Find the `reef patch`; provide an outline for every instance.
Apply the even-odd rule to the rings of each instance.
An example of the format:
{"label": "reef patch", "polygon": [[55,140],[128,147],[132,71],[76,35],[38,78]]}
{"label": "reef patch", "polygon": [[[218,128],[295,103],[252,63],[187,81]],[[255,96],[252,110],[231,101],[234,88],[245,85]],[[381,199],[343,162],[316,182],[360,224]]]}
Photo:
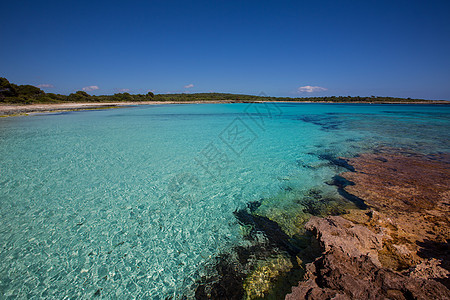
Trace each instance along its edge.
{"label": "reef patch", "polygon": [[319,256],[321,252],[316,239],[312,233],[305,231],[304,224],[313,216],[321,216],[345,214],[349,208],[357,209],[354,205],[343,198],[336,192],[330,193],[330,187],[325,185],[326,189],[312,188],[305,192],[292,189],[282,189],[279,195],[271,199],[262,199],[258,201],[249,202],[246,207],[236,210],[234,214],[243,235],[244,243],[234,246],[231,250],[216,257],[198,283],[195,295],[196,299],[282,299],[305,274],[305,266]]}

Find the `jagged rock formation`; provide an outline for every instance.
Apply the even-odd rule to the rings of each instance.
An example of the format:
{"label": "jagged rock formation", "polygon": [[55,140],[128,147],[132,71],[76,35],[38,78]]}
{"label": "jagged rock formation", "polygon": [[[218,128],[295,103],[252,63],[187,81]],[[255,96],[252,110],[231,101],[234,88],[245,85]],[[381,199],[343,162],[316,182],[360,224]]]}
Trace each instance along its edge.
{"label": "jagged rock formation", "polygon": [[450,299],[449,281],[450,247],[450,170],[449,157],[444,155],[423,155],[385,150],[375,154],[365,154],[347,161],[355,170],[340,175],[348,181],[343,187],[344,191],[363,200],[369,207],[365,210],[351,210],[347,215],[322,218],[312,217],[305,227],[315,234],[323,250],[323,254],[312,263],[308,264],[305,278],[285,299]]}
{"label": "jagged rock formation", "polygon": [[[382,267],[377,257],[376,252],[381,249],[381,235],[373,233],[367,228],[344,219],[338,216],[322,218],[313,217],[307,224],[307,229],[314,232],[324,250],[324,254],[312,263],[307,265],[306,281],[302,282],[292,289],[292,294],[287,295],[286,299],[383,299],[387,298],[394,299],[450,299],[450,291],[439,282],[420,277],[428,277],[431,269],[424,265],[405,273],[401,273]],[[445,271],[434,262],[433,266],[440,275],[444,275]],[[421,273],[427,276],[416,276]]]}

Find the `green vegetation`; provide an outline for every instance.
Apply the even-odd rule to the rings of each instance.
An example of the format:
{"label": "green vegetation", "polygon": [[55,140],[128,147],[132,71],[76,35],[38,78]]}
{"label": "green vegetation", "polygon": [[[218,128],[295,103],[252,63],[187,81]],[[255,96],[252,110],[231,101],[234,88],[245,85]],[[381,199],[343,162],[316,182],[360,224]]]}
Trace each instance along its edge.
{"label": "green vegetation", "polygon": [[385,97],[377,97],[373,96],[369,97],[336,96],[326,97],[306,97],[302,98],[274,97],[247,95],[220,93],[205,93],[183,94],[157,94],[155,95],[151,92],[144,94],[117,93],[113,95],[99,95],[101,96],[90,95],[83,91],[78,91],[69,95],[65,95],[50,93],[46,93],[37,87],[29,85],[18,85],[10,83],[6,78],[0,77],[0,103],[17,104],[48,103],[87,102],[141,102],[146,101],[165,102],[169,101],[182,102],[213,101],[242,102],[267,101],[282,101],[287,102],[291,101],[312,102],[368,102],[373,103],[396,102],[401,102],[410,103],[427,101],[420,99]]}

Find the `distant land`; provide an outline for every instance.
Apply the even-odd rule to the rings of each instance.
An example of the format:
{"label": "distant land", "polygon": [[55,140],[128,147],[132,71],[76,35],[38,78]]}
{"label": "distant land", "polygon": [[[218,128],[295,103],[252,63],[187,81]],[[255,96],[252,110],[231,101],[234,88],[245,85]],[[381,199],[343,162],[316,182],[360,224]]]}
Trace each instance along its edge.
{"label": "distant land", "polygon": [[353,96],[306,97],[277,97],[222,93],[156,94],[150,92],[143,94],[118,93],[111,95],[90,95],[84,91],[79,91],[66,95],[50,93],[46,93],[39,88],[31,85],[17,85],[9,82],[6,78],[0,77],[0,104],[8,105],[43,104],[74,103],[106,103],[129,102],[167,102],[186,103],[209,102],[292,102],[359,103],[415,103],[438,104],[450,104],[450,101],[442,100],[431,100],[404,98],[371,96],[369,97]]}

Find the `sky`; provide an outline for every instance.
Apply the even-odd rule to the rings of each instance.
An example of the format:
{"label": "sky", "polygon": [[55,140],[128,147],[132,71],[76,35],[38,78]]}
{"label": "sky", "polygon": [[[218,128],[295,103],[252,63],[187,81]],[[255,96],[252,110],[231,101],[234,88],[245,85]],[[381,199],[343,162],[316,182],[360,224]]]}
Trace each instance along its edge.
{"label": "sky", "polygon": [[11,83],[39,85],[46,92],[68,94],[78,90],[84,90],[91,94],[136,93],[173,93],[224,92],[244,94],[297,97],[344,95],[357,96],[387,96],[450,100],[450,1],[381,0],[347,1],[286,1],[242,0],[214,1],[177,1],[173,0],[151,1],[83,1],[34,1],[2,1],[0,12],[0,77],[6,77]]}

